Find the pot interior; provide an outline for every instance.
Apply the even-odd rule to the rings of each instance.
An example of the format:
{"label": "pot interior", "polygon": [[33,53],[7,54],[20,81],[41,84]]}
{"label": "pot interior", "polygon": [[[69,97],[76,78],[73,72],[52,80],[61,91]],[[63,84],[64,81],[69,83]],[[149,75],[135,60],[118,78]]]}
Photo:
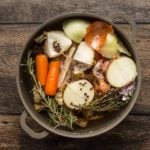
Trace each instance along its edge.
{"label": "pot interior", "polygon": [[[33,106],[33,100],[31,92],[30,92],[32,88],[32,83],[30,77],[25,72],[24,67],[20,66],[19,69],[19,84],[21,99],[25,107],[25,108],[32,117],[43,127],[47,130],[55,133],[61,135],[69,137],[87,137],[92,136],[103,133],[117,125],[121,120],[125,118],[125,117],[131,109],[136,100],[136,99],[138,92],[138,87],[136,90],[134,94],[132,99],[127,106],[116,112],[114,112],[107,116],[102,119],[96,121],[92,121],[85,129],[83,128],[75,128],[74,130],[70,130],[63,128],[55,129],[49,125],[49,123],[45,117],[45,116],[35,111],[34,107]],[[27,52],[31,49],[33,44],[34,44],[33,39],[45,31],[56,29],[61,29],[61,23],[67,19],[72,18],[81,18],[86,19],[91,21],[102,20],[111,23],[111,22],[105,20],[93,15],[77,14],[75,15],[64,15],[64,16],[53,19],[52,20],[47,22],[38,29],[32,36],[27,43],[23,52],[21,58],[20,64],[23,64],[27,56]],[[135,61],[137,64],[137,59],[134,51],[133,48],[127,39],[119,29],[113,24],[112,24],[115,31],[132,55],[132,57]],[[137,81],[137,86],[139,86],[139,82],[138,82],[140,77],[138,76],[139,77],[135,80]],[[137,66],[137,71],[139,71],[139,69]]]}

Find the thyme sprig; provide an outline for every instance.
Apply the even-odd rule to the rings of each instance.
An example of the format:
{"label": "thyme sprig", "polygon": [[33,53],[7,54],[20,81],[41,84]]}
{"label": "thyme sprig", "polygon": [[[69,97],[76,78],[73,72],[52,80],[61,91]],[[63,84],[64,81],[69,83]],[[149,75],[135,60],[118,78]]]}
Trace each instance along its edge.
{"label": "thyme sprig", "polygon": [[60,126],[64,126],[69,128],[72,129],[73,129],[73,124],[76,122],[77,118],[72,112],[65,107],[63,106],[58,105],[58,104],[55,99],[55,97],[51,97],[46,95],[44,91],[42,86],[40,84],[36,79],[35,74],[35,70],[34,68],[35,62],[31,56],[31,52],[30,50],[27,56],[27,59],[25,63],[26,68],[28,72],[32,78],[32,79],[34,83],[33,90],[32,88],[33,95],[37,94],[36,98],[38,98],[38,100],[42,105],[43,108],[48,111],[49,120],[50,124],[54,126],[56,128]]}
{"label": "thyme sprig", "polygon": [[110,91],[103,96],[100,97],[92,101],[88,106],[84,106],[84,109],[91,110],[89,111],[96,112],[102,112],[111,111],[118,110],[122,107],[128,103],[128,101],[122,101],[121,98],[122,97],[119,93],[119,89],[112,88]]}

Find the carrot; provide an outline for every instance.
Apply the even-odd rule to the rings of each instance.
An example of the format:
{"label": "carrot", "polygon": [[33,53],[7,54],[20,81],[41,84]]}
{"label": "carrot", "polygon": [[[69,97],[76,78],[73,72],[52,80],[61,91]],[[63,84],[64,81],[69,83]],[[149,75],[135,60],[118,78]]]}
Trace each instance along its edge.
{"label": "carrot", "polygon": [[100,94],[102,94],[107,93],[110,89],[110,85],[103,80],[105,79],[101,79],[101,81],[100,79],[98,83],[95,82],[94,85],[94,87],[97,92],[98,90]]}
{"label": "carrot", "polygon": [[46,55],[44,54],[38,54],[36,57],[36,74],[38,82],[43,86],[45,85],[48,71],[48,59]]}
{"label": "carrot", "polygon": [[107,93],[110,89],[110,85],[107,83],[102,79],[99,81],[99,86],[100,90],[104,93]]}
{"label": "carrot", "polygon": [[50,96],[54,96],[56,93],[58,85],[59,74],[60,70],[60,61],[55,61],[51,62],[49,66],[49,70],[46,82],[45,89],[45,93]]}

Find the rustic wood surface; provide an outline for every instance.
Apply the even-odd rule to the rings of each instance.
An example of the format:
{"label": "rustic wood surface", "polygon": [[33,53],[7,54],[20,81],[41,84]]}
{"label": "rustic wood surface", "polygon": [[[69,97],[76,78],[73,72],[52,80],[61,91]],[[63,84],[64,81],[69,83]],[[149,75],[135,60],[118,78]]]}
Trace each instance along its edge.
{"label": "rustic wood surface", "polygon": [[[112,0],[73,0],[75,1],[67,0],[54,0],[56,1],[48,0],[1,0],[0,3],[0,150],[7,149],[15,150],[19,149],[23,150],[46,149],[74,150],[87,149],[105,150],[109,149],[113,150],[127,150],[125,149],[134,150],[150,150],[150,75],[150,35],[150,0],[131,0],[133,1],[125,0],[116,0],[112,2]],[[88,12],[97,14],[103,16],[107,16],[114,12],[124,12],[133,17],[137,24],[137,36],[134,40],[136,41],[135,45],[140,57],[142,69],[142,82],[141,91],[137,102],[132,111],[122,123],[112,130],[103,135],[94,138],[78,140],[65,138],[52,134],[46,138],[41,140],[36,140],[29,137],[20,127],[19,121],[20,115],[24,109],[19,98],[16,86],[16,68],[19,55],[25,42],[33,31],[45,20],[56,15],[73,11]],[[130,34],[130,28],[123,20],[119,19],[115,21],[126,34]],[[39,128],[31,118],[29,122],[33,128]]]}

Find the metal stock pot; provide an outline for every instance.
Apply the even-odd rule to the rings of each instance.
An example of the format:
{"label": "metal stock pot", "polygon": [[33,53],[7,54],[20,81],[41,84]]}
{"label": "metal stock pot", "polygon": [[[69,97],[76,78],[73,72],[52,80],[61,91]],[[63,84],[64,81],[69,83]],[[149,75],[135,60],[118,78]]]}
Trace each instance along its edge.
{"label": "metal stock pot", "polygon": [[[64,14],[60,16],[56,17],[50,19],[39,27],[32,35],[28,40],[25,45],[20,57],[19,64],[18,62],[17,79],[17,85],[19,94],[23,105],[24,105],[25,109],[21,116],[20,121],[22,129],[26,132],[32,137],[37,139],[41,139],[47,136],[52,132],[59,135],[67,137],[76,138],[84,138],[91,137],[102,134],[108,131],[113,128],[121,122],[129,113],[133,107],[135,103],[139,93],[141,81],[141,69],[140,67],[138,55],[136,50],[134,46],[133,39],[135,39],[136,24],[135,23],[132,19],[124,14],[120,13],[117,13],[108,18],[92,14],[80,13],[71,13],[69,14]],[[33,101],[32,97],[29,93],[29,87],[31,87],[31,84],[29,79],[25,76],[24,71],[21,65],[19,65],[23,63],[24,58],[26,58],[29,49],[33,43],[33,39],[44,31],[48,29],[54,28],[58,25],[65,20],[72,18],[80,18],[87,19],[92,21],[97,20],[101,20],[106,22],[112,25],[115,31],[120,38],[123,42],[130,52],[133,58],[136,63],[137,67],[138,76],[136,80],[136,89],[131,101],[130,101],[128,105],[121,110],[109,117],[99,121],[91,123],[89,126],[84,129],[82,128],[83,129],[68,130],[61,128],[55,128],[49,125],[48,121],[42,115],[35,111],[34,107],[33,106]],[[128,37],[119,29],[117,25],[113,23],[113,18],[122,18],[128,22],[131,25],[132,29],[129,37]],[[41,126],[43,127],[44,131],[38,133],[34,131],[27,125],[26,120],[28,114]]]}

